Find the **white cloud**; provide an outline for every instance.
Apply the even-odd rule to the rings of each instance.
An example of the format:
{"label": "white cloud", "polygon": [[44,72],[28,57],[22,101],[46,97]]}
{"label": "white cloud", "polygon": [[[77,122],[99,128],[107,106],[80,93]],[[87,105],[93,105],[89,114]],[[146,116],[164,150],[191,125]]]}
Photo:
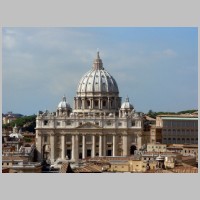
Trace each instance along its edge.
{"label": "white cloud", "polygon": [[163,50],[157,51],[153,51],[152,54],[153,58],[156,59],[170,58],[178,56],[177,55],[177,53],[172,49],[165,49]]}
{"label": "white cloud", "polygon": [[163,55],[167,56],[172,57],[176,56],[178,54],[173,50],[171,49],[167,49],[163,51]]}
{"label": "white cloud", "polygon": [[10,35],[5,35],[3,38],[3,47],[5,47],[7,49],[12,49],[16,46],[16,42],[14,37]]}

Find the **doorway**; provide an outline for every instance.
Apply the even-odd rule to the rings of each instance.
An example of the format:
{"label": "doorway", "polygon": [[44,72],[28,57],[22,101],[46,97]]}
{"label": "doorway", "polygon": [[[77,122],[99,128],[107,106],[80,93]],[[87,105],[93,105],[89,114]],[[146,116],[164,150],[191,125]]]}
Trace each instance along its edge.
{"label": "doorway", "polygon": [[87,149],[87,157],[91,157],[91,149]]}
{"label": "doorway", "polygon": [[135,150],[137,150],[136,146],[135,145],[131,145],[130,150],[130,155],[134,155]]}
{"label": "doorway", "polygon": [[112,156],[112,150],[107,150],[107,156]]}
{"label": "doorway", "polygon": [[71,149],[67,149],[67,153],[66,153],[68,157],[69,161],[71,158]]}

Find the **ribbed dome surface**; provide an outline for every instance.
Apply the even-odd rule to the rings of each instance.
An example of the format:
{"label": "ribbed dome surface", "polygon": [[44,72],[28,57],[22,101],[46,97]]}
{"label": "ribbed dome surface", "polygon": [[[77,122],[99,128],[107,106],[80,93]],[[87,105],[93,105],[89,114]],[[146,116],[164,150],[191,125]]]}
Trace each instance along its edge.
{"label": "ribbed dome surface", "polygon": [[80,93],[89,92],[99,92],[101,93],[108,92],[119,93],[117,84],[115,80],[106,70],[92,69],[84,75],[78,85],[78,91],[76,91]]}
{"label": "ribbed dome surface", "polygon": [[77,92],[80,93],[119,93],[117,84],[114,78],[103,68],[103,64],[102,61],[99,56],[99,54],[97,51],[97,57],[94,61],[93,66],[93,68],[84,75],[81,79],[78,85]]}

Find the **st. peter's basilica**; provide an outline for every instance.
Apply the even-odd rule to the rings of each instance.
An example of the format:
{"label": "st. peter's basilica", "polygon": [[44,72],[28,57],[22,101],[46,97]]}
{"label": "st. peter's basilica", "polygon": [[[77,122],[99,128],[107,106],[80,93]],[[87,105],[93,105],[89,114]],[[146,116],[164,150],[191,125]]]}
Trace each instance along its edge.
{"label": "st. peter's basilica", "polygon": [[36,119],[36,145],[38,153],[38,160],[49,160],[53,163],[57,158],[66,159],[77,162],[80,159],[85,159],[86,157],[117,156],[128,156],[134,153],[134,150],[141,148],[141,139],[143,123],[141,113],[136,113],[134,108],[127,96],[126,101],[122,103],[119,94],[118,86],[116,81],[104,67],[98,51],[97,56],[90,70],[80,79],[74,99],[73,110],[64,96],[59,104],[58,104],[56,112],[39,112]]}

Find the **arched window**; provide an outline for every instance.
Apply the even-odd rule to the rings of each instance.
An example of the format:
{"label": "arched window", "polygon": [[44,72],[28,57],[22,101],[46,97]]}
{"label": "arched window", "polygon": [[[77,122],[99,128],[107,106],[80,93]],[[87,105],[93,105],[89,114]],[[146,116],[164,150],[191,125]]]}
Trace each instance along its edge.
{"label": "arched window", "polygon": [[134,155],[134,151],[137,150],[136,146],[135,145],[131,145],[130,150],[130,155]]}
{"label": "arched window", "polygon": [[98,100],[95,100],[94,103],[95,107],[98,107]]}
{"label": "arched window", "polygon": [[87,101],[87,105],[89,108],[90,104],[90,101],[88,99]]}

